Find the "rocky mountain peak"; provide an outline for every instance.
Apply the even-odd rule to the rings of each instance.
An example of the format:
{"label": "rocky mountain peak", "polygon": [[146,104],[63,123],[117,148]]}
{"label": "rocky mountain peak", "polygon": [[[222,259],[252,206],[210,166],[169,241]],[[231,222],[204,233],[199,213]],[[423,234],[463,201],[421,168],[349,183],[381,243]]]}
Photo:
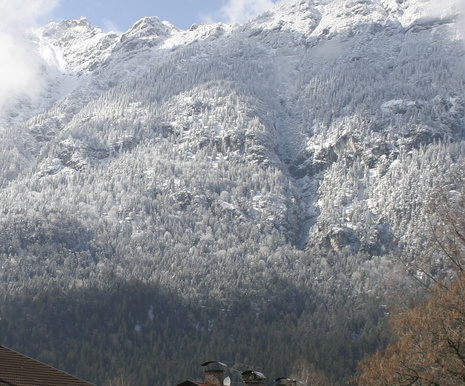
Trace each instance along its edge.
{"label": "rocky mountain peak", "polygon": [[48,64],[57,67],[61,72],[68,73],[75,73],[79,74],[91,71],[96,68],[98,64],[104,61],[110,54],[113,47],[117,42],[118,35],[112,32],[105,34],[101,29],[90,24],[86,17],[79,20],[64,20],[58,23],[52,23],[40,30],[36,32],[39,39],[39,49],[43,57]]}
{"label": "rocky mountain peak", "polygon": [[82,34],[96,29],[96,27],[93,27],[90,23],[85,17],[82,17],[78,20],[63,20],[59,22],[53,22],[44,27],[41,34],[45,37],[52,38],[58,40],[62,38],[68,38],[73,36],[82,35]]}
{"label": "rocky mountain peak", "polygon": [[135,23],[130,30],[126,32],[123,36],[129,37],[140,38],[154,37],[155,36],[165,37],[169,36],[171,31],[174,27],[167,22],[163,22],[157,17],[144,17]]}
{"label": "rocky mountain peak", "polygon": [[160,44],[170,36],[173,29],[173,27],[167,23],[162,22],[156,17],[145,17],[135,23],[130,30],[123,34],[120,39],[121,47],[124,51],[132,51],[144,48],[150,48]]}

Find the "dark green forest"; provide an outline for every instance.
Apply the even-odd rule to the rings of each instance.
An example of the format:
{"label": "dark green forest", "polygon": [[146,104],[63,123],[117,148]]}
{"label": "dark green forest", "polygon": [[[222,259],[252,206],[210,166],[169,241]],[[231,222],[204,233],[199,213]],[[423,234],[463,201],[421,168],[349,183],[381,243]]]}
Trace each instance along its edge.
{"label": "dark green forest", "polygon": [[269,380],[301,371],[316,368],[324,372],[331,383],[339,384],[349,380],[355,370],[356,364],[365,355],[386,344],[388,339],[383,310],[367,297],[367,303],[343,298],[337,299],[337,303],[329,306],[319,299],[291,284],[277,281],[269,299],[249,299],[240,294],[232,295],[227,303],[213,299],[197,304],[188,303],[175,293],[156,285],[148,285],[137,281],[127,282],[109,276],[105,289],[94,286],[84,289],[72,289],[67,294],[58,289],[46,291],[36,295],[32,293],[4,299],[1,305],[0,340],[4,345],[53,366],[99,385],[173,385],[184,380],[202,377],[201,363],[212,358],[226,362],[233,368],[244,370],[250,366],[264,372]]}

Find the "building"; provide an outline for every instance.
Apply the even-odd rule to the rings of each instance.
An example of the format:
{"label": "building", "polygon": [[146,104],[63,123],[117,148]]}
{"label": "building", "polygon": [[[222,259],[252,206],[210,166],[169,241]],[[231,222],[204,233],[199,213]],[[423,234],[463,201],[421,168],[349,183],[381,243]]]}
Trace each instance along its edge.
{"label": "building", "polygon": [[228,382],[229,377],[225,379],[224,376],[224,370],[227,366],[224,363],[216,361],[209,361],[202,364],[201,366],[205,368],[205,379],[203,383],[188,380],[181,383],[176,386],[227,386],[231,383]]}
{"label": "building", "polygon": [[301,385],[305,386],[305,383],[302,382],[295,379],[292,379],[284,377],[280,377],[275,380],[275,385],[278,386],[282,385],[285,386],[301,386]]}
{"label": "building", "polygon": [[245,386],[264,386],[265,384],[266,377],[260,372],[252,370],[248,370],[243,372],[242,373],[242,379]]}
{"label": "building", "polygon": [[77,378],[59,370],[2,346],[0,346],[0,385],[19,386],[92,386],[92,384]]}
{"label": "building", "polygon": [[[187,380],[175,386],[231,386],[231,381],[229,377],[224,378],[224,370],[227,366],[224,363],[216,361],[210,361],[202,364],[205,369],[205,378],[203,382],[191,381]],[[248,370],[241,373],[242,379],[244,386],[264,386],[266,378],[262,373],[252,370]]]}

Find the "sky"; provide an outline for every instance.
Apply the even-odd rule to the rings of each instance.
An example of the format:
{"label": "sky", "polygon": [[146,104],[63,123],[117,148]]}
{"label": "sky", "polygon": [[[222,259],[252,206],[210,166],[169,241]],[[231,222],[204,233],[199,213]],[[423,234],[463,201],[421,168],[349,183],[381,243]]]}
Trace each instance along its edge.
{"label": "sky", "polygon": [[82,16],[86,17],[92,24],[101,28],[105,31],[111,30],[121,32],[128,30],[136,21],[145,16],[157,16],[162,20],[167,20],[179,28],[188,29],[191,25],[211,22],[242,23],[268,10],[276,3],[285,0],[129,0],[58,0],[52,12],[48,13],[43,21],[58,21],[62,19],[78,19]]}

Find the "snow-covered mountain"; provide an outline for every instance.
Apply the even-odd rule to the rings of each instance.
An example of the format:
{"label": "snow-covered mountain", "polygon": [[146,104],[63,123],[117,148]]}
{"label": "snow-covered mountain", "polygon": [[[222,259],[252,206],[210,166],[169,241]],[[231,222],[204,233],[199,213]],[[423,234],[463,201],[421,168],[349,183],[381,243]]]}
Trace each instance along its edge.
{"label": "snow-covered mountain", "polygon": [[291,0],[244,25],[195,25],[185,31],[155,17],[143,18],[125,33],[106,33],[83,19],[63,21],[29,31],[22,37],[41,65],[36,80],[42,87],[38,98],[14,95],[0,115],[0,340],[28,354],[105,385],[132,378],[135,384],[176,384],[171,370],[183,368],[186,377],[196,369],[199,352],[233,360],[235,364],[255,362],[272,368],[270,379],[297,371],[318,376],[321,369],[333,384],[346,384],[360,359],[387,342],[383,319],[391,300],[417,289],[407,272],[424,281],[452,273],[438,246],[457,248],[447,225],[463,226],[465,133],[465,46],[462,10],[455,1],[409,0]]}
{"label": "snow-covered mountain", "polygon": [[[192,283],[199,274],[206,275],[210,290],[222,293],[233,281],[247,288],[255,286],[254,270],[264,271],[264,280],[274,274],[301,282],[334,275],[328,255],[346,264],[347,276],[339,280],[356,291],[370,288],[373,278],[394,269],[399,252],[415,260],[414,251],[427,240],[425,217],[441,187],[454,185],[462,171],[465,103],[464,86],[465,52],[460,10],[453,3],[415,0],[299,0],[286,3],[244,25],[194,25],[186,32],[153,16],[142,19],[124,34],[106,33],[85,20],[66,20],[30,31],[28,35],[44,66],[40,76],[44,86],[39,99],[19,99],[1,114],[2,138],[0,173],[3,281],[29,281],[31,271],[37,280],[85,282],[111,269],[124,277],[132,275],[169,284],[175,276],[180,283]],[[65,248],[58,258],[49,248]],[[205,289],[194,286],[200,297]],[[211,263],[223,269],[211,271]]]}

